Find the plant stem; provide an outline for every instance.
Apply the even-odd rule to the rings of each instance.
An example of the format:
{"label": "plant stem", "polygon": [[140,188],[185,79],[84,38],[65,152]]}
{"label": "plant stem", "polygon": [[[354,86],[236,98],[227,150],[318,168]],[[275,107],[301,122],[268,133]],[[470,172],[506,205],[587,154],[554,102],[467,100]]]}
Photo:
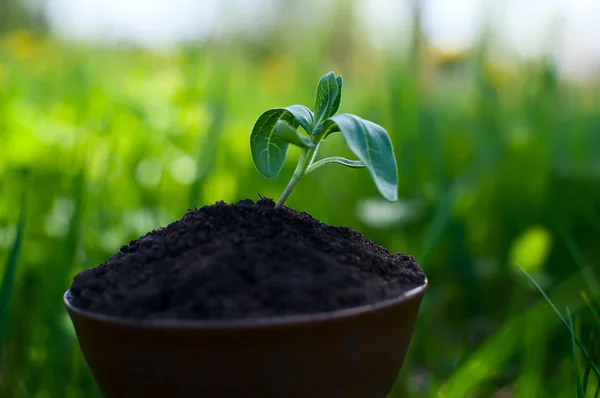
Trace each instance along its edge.
{"label": "plant stem", "polygon": [[320,147],[322,141],[319,141],[315,149],[314,150],[313,154],[311,157],[310,162],[309,162],[307,167],[309,167],[315,162],[317,155],[317,153]]}
{"label": "plant stem", "polygon": [[281,208],[291,193],[296,184],[301,178],[294,173],[294,174],[279,199],[275,206],[276,209]]}
{"label": "plant stem", "polygon": [[291,179],[276,204],[274,208],[281,208],[290,195],[293,189],[297,183],[304,175],[306,169],[315,149],[311,148],[312,149],[302,148],[300,154],[297,166]]}

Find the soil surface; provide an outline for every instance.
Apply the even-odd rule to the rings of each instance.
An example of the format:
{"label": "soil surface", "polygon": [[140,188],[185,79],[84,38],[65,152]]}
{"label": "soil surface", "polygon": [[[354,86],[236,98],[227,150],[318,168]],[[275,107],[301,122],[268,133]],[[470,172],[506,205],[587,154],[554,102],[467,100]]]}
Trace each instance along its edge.
{"label": "soil surface", "polygon": [[402,254],[393,254],[351,229],[323,224],[308,214],[287,208],[275,209],[271,199],[262,199],[256,203],[248,199],[229,205],[222,202],[188,211],[182,219],[131,242],[104,263],[75,275],[71,290],[71,302],[76,307],[98,313],[138,319],[185,319],[210,320],[315,313],[369,304],[393,297],[424,283],[425,275],[413,257]]}

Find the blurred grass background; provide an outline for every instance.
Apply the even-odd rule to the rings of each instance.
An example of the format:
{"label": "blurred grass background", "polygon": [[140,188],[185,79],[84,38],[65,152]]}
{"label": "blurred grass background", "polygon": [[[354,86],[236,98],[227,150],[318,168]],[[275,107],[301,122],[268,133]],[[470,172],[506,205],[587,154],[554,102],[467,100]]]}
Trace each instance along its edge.
{"label": "blurred grass background", "polygon": [[[473,47],[458,53],[442,53],[430,45],[422,32],[420,8],[415,6],[406,49],[375,48],[354,27],[359,15],[351,2],[336,2],[328,22],[298,31],[295,1],[282,2],[277,22],[257,36],[224,34],[206,41],[183,43],[171,51],[155,52],[138,46],[93,44],[64,40],[53,35],[42,15],[17,0],[0,0],[0,276],[0,397],[99,397],[62,304],[62,296],[75,273],[104,261],[124,243],[181,217],[189,207],[261,196],[278,197],[295,167],[295,149],[280,176],[271,181],[261,177],[252,164],[247,140],[254,121],[265,109],[299,103],[312,106],[316,82],[329,69],[344,76],[344,99],[340,111],[355,113],[381,124],[390,132],[399,164],[401,200],[393,205],[381,200],[367,172],[327,166],[299,184],[287,204],[330,224],[351,226],[391,250],[415,255],[431,281],[407,360],[391,396],[506,397],[573,397],[576,381],[570,335],[540,295],[514,266],[517,262],[538,281],[561,311],[567,306],[575,318],[575,329],[593,357],[599,353],[593,314],[580,295],[583,291],[598,310],[598,239],[600,231],[600,83],[592,78],[578,84],[562,77],[552,56],[528,61],[500,62],[489,55],[492,39],[484,33]],[[331,137],[322,153],[347,155],[338,137]],[[577,364],[584,373],[586,361]]]}

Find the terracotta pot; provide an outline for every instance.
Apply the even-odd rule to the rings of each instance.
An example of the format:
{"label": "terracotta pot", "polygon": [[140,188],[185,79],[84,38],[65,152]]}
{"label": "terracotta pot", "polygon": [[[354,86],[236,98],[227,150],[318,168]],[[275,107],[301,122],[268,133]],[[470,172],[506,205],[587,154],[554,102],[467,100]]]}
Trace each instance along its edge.
{"label": "terracotta pot", "polygon": [[401,368],[409,345],[419,307],[427,286],[427,280],[424,285],[412,290],[405,295],[370,306],[364,306],[320,314],[231,321],[137,321],[101,315],[78,309],[70,304],[68,291],[63,298],[75,328],[82,351],[100,390],[106,398],[128,397],[261,398],[278,397],[297,398],[383,398],[390,391]]}

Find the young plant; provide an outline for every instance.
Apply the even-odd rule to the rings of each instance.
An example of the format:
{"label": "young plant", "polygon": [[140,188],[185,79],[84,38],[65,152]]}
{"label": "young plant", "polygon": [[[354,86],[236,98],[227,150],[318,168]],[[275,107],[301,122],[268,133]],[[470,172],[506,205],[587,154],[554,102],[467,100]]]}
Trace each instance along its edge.
{"label": "young plant", "polygon": [[[327,163],[336,163],[353,168],[367,167],[382,197],[392,202],[397,200],[398,177],[396,160],[388,133],[381,126],[351,114],[336,114],[341,103],[342,91],[342,76],[336,76],[332,71],[322,77],[318,83],[314,109],[314,113],[304,105],[294,105],[283,108],[274,108],[263,113],[254,125],[250,138],[250,144],[253,160],[260,173],[269,179],[278,175],[283,166],[289,144],[300,147],[300,155],[296,169],[290,181],[276,204],[276,208],[282,207],[296,185],[303,177]],[[352,160],[337,156],[315,160],[321,144],[330,134],[341,133],[351,151],[357,156],[358,160]],[[301,126],[306,135],[298,131]]]}

